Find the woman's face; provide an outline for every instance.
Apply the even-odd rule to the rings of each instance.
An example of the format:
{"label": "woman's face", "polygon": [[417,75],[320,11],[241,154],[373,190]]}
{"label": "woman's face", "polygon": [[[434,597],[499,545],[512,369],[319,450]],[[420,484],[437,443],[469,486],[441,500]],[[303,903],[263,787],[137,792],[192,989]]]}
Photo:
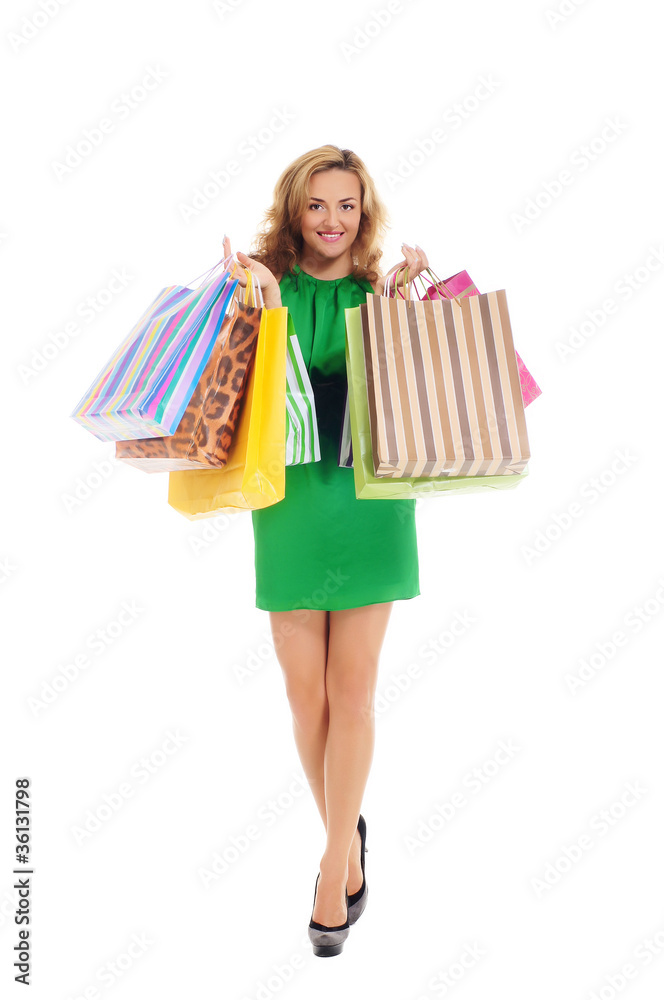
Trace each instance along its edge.
{"label": "woman's face", "polygon": [[347,257],[349,266],[352,266],[351,247],[357,236],[361,218],[361,185],[358,177],[353,171],[334,168],[315,173],[309,180],[309,203],[301,221],[301,230],[306,252],[310,251],[316,261],[324,262]]}

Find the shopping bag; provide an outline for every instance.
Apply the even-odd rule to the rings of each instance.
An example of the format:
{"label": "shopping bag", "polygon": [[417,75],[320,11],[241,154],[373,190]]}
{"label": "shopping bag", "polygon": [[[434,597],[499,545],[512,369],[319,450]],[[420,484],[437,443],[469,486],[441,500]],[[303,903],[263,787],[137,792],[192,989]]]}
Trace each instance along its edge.
{"label": "shopping bag", "polygon": [[422,297],[431,300],[442,298],[461,298],[465,296],[479,294],[478,290],[472,281],[467,271],[461,271],[442,281],[436,279],[431,270],[427,269],[428,273],[432,275],[434,281],[426,288]]}
{"label": "shopping bag", "polygon": [[352,436],[354,481],[357,498],[388,499],[398,499],[439,496],[449,492],[465,493],[493,489],[512,489],[529,474],[526,466],[521,473],[510,475],[474,476],[406,477],[402,478],[378,477],[374,474],[370,416],[366,380],[366,366],[361,312],[366,306],[345,309],[346,329],[346,360],[348,376],[350,423]]}
{"label": "shopping bag", "polygon": [[505,289],[459,299],[429,301],[396,299],[367,293],[367,305],[360,306],[362,322],[375,475],[382,476],[495,475],[521,473],[530,455],[524,411]]}
{"label": "shopping bag", "polygon": [[525,408],[536,398],[540,395],[542,391],[529,371],[518,352],[515,351],[517,361],[521,391]]}
{"label": "shopping bag", "polygon": [[[435,280],[429,284],[422,297],[431,300],[439,298],[461,298],[468,295],[476,295],[480,294],[470,277],[467,271],[461,271],[444,280],[437,279],[430,268],[426,270]],[[515,350],[524,405],[527,406],[541,394],[541,390],[520,356]]]}
{"label": "shopping bag", "polygon": [[238,414],[238,420],[226,463],[222,469],[175,471],[169,473],[168,504],[191,520],[212,516],[223,510],[258,509],[272,505],[285,497],[285,479],[287,307],[262,310],[255,354]]}
{"label": "shopping bag", "polygon": [[235,300],[231,311],[227,313],[207,364],[174,434],[169,436],[117,441],[115,445],[115,458],[149,473],[203,468],[222,468],[226,462],[256,346],[262,308]]}
{"label": "shopping bag", "polygon": [[[424,292],[419,298],[429,300],[456,298],[458,300],[466,296],[480,294],[467,271],[461,271],[444,280],[439,279],[427,268],[428,275],[435,279],[426,285],[422,276],[418,276],[424,285]],[[353,467],[348,395],[346,395],[344,415],[340,437],[338,465],[344,467]],[[524,406],[528,406],[542,392],[520,356],[515,350],[522,396]],[[397,284],[398,277],[403,269],[407,283],[408,269],[402,268],[393,273],[388,280],[385,290],[385,295],[393,295],[405,299],[406,297]]]}
{"label": "shopping bag", "polygon": [[213,348],[237,283],[221,261],[212,269],[212,273],[198,288],[167,286],[150,304],[132,330],[88,388],[71,414],[73,418],[100,440],[111,441],[170,435],[175,431],[205,367]]}
{"label": "shopping bag", "polygon": [[352,438],[351,433],[350,417],[349,396],[348,386],[346,384],[344,410],[340,434],[339,446],[338,463],[339,467],[353,468]]}
{"label": "shopping bag", "polygon": [[287,340],[286,435],[286,466],[319,461],[321,457],[318,427],[313,389],[290,313],[288,313],[287,328]]}

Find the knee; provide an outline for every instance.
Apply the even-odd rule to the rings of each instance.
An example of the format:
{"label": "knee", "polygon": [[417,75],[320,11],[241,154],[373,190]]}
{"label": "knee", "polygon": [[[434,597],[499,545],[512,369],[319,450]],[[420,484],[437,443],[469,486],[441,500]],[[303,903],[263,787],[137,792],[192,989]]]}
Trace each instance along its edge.
{"label": "knee", "polygon": [[326,690],[323,681],[319,683],[286,683],[286,692],[293,717],[298,726],[305,731],[316,730],[327,716],[328,707]]}
{"label": "knee", "polygon": [[342,716],[351,722],[370,722],[374,716],[374,685],[349,671],[344,673],[343,677],[329,679],[327,685],[327,695],[331,713],[334,713],[337,717]]}

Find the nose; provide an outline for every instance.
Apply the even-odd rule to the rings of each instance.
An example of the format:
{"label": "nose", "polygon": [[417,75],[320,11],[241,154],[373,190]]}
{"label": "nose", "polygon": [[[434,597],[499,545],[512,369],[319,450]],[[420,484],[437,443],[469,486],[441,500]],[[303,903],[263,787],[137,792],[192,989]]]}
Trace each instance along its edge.
{"label": "nose", "polygon": [[337,229],[338,225],[338,215],[337,211],[330,207],[325,213],[324,223],[323,228],[326,229],[333,230]]}

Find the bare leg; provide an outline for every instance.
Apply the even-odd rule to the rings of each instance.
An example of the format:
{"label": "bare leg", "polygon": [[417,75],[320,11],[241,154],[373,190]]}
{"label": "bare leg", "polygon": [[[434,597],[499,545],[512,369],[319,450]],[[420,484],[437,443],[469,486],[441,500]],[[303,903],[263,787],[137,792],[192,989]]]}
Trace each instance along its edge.
{"label": "bare leg", "polygon": [[[298,753],[326,830],[327,816],[325,797],[324,761],[329,719],[329,708],[324,678],[327,659],[327,647],[329,632],[329,612],[312,610],[307,614],[301,609],[297,612],[270,612],[270,618],[276,653],[281,665],[293,718],[293,732]],[[361,857],[361,839],[356,829],[349,859],[349,872],[347,886],[349,895],[360,890],[362,884]]]}
{"label": "bare leg", "polygon": [[328,705],[325,680],[329,623],[327,610],[305,610],[269,613],[276,654],[284,676],[286,691],[292,713],[294,739],[303,768],[324,824],[327,824],[324,778],[324,755],[328,729]]}
{"label": "bare leg", "polygon": [[[349,855],[354,839],[359,840],[356,830],[363,795],[372,762],[375,738],[374,702],[379,656],[394,602],[387,602],[355,608],[329,612],[330,619],[325,682],[329,707],[329,722],[325,752],[324,771],[327,830],[326,848],[320,863],[320,877],[313,915],[314,921],[330,926],[342,925],[346,917],[345,892],[349,877]],[[360,885],[350,885],[347,892],[356,891]]]}

